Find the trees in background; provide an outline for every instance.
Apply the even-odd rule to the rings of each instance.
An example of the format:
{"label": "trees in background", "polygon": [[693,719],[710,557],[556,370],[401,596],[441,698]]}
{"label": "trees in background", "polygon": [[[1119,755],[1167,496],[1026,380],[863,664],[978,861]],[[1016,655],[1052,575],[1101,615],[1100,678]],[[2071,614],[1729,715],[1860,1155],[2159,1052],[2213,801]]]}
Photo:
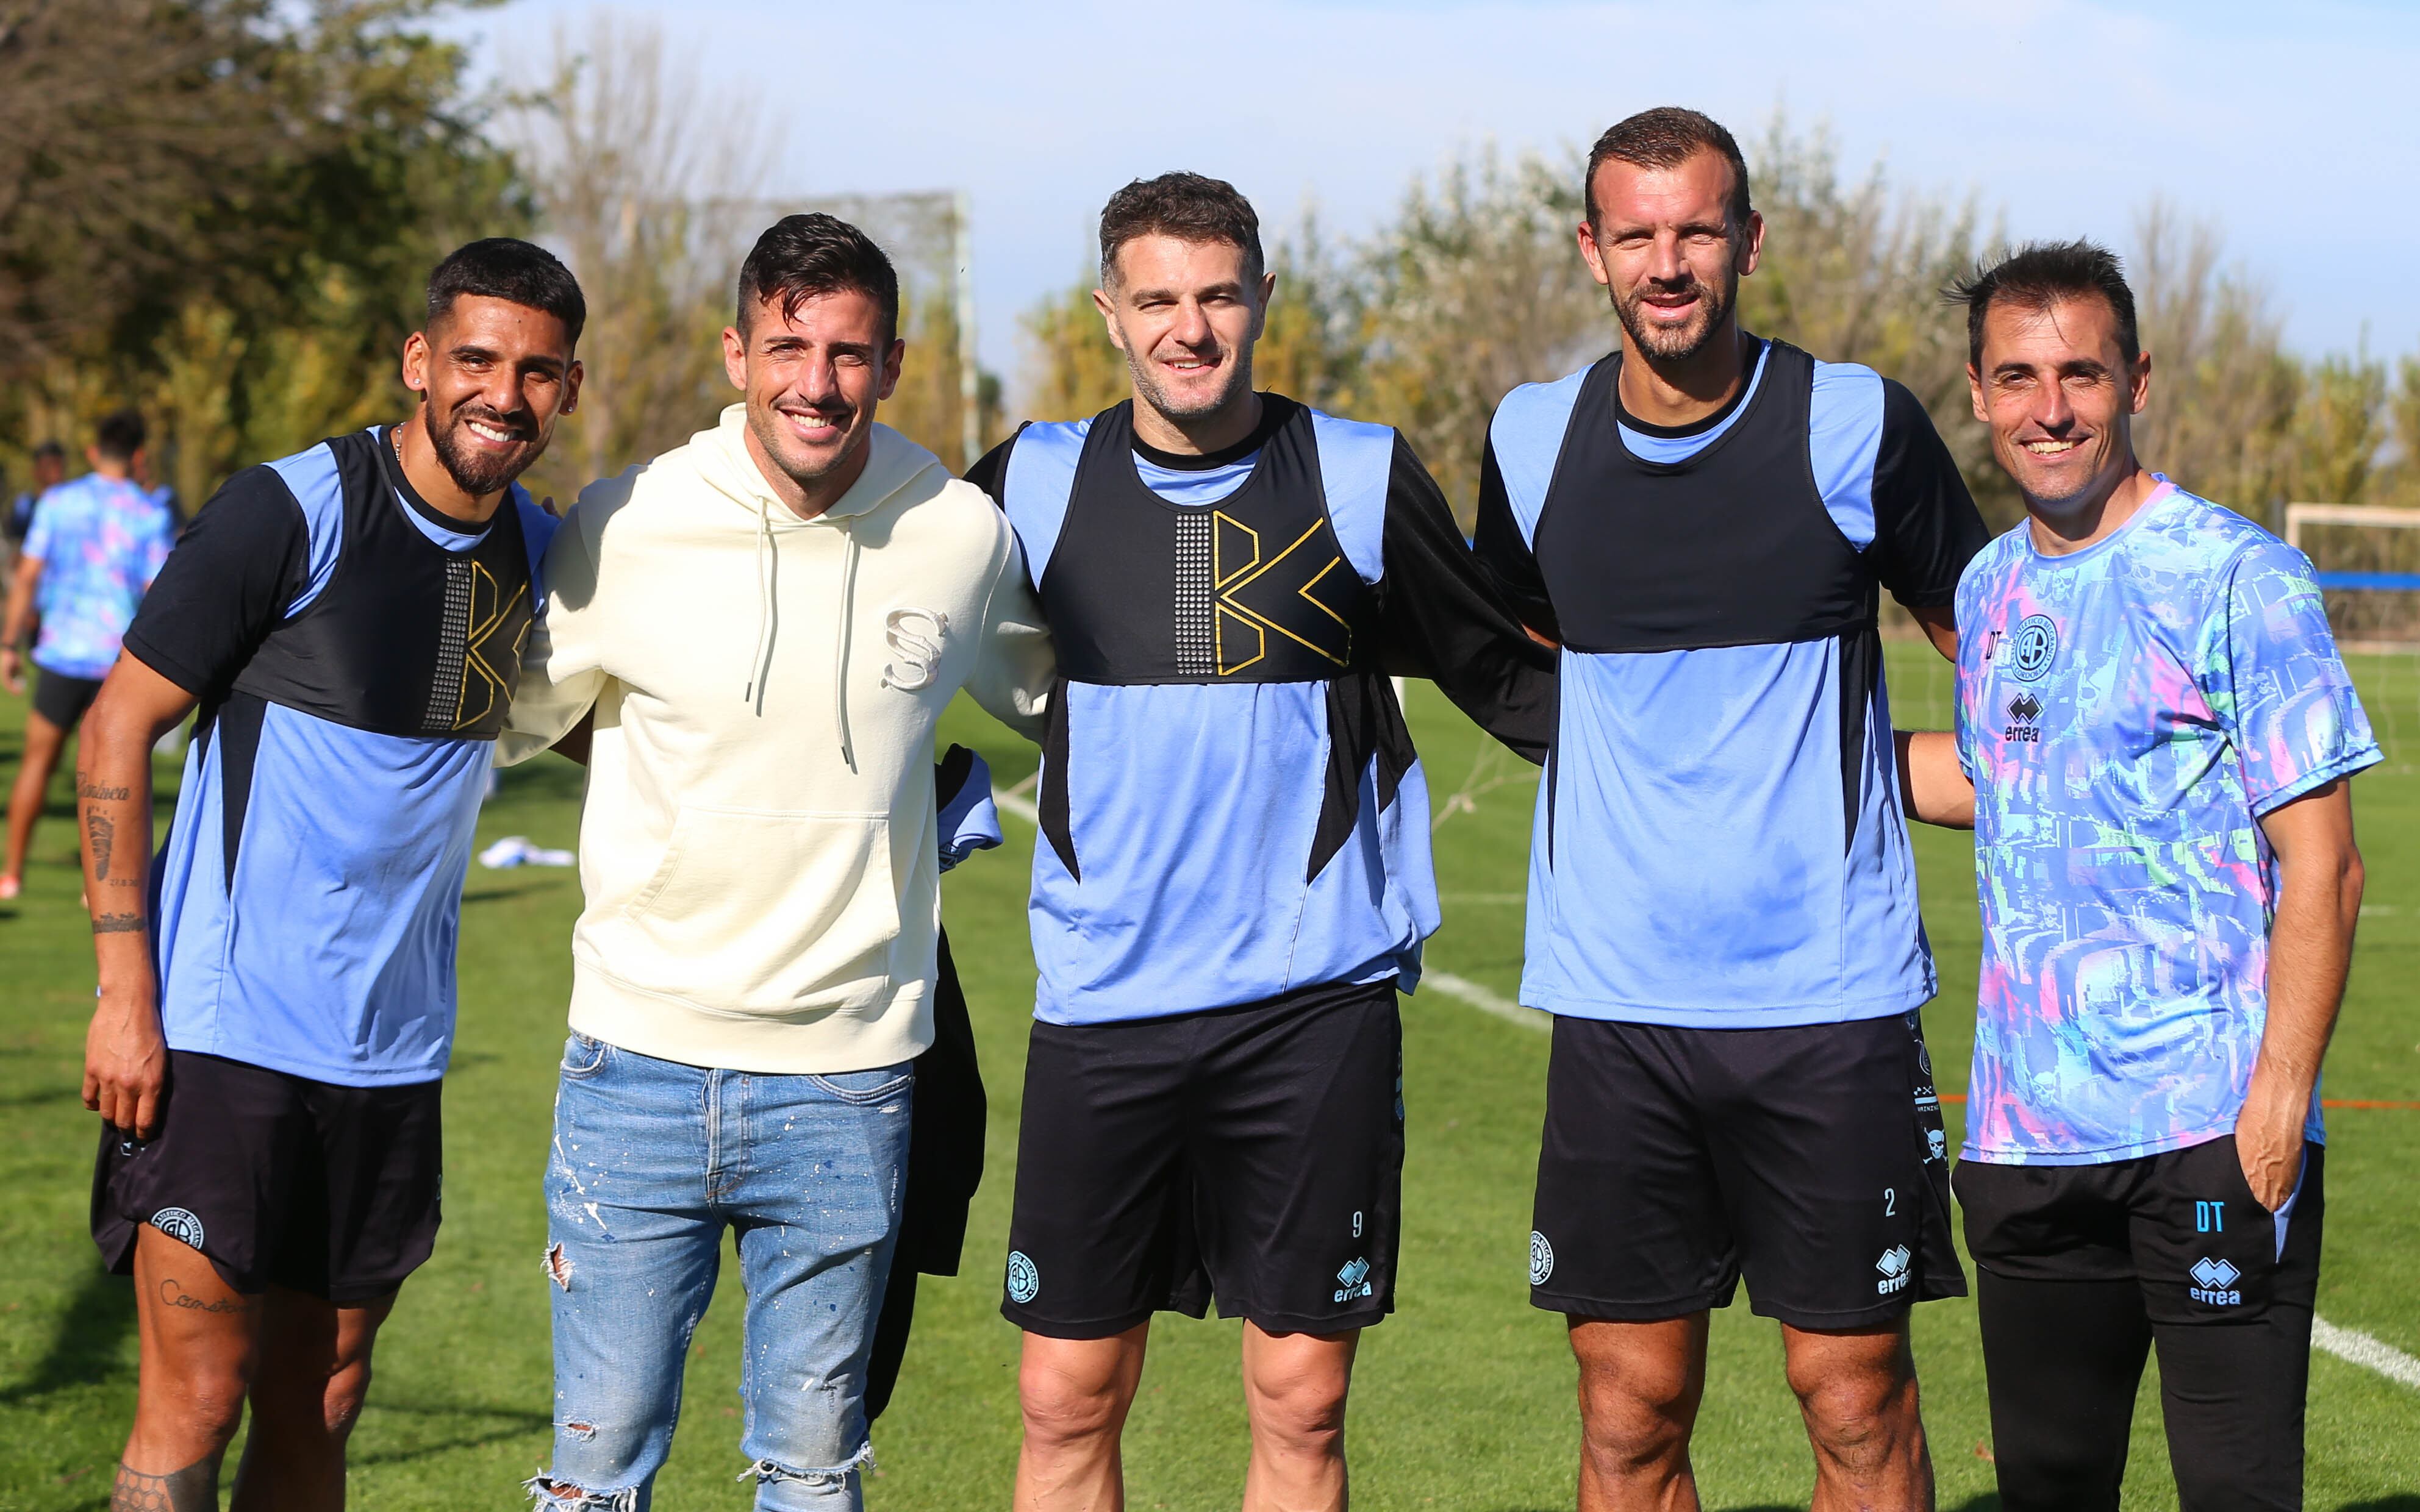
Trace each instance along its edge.
{"label": "trees in background", "polygon": [[[1311,224],[1280,239],[1271,256],[1281,276],[1255,371],[1261,385],[1391,423],[1404,431],[1469,524],[1486,422],[1502,394],[1517,383],[1560,376],[1607,349],[1616,338],[1605,293],[1589,276],[1572,240],[1581,209],[1579,162],[1480,152],[1411,185],[1391,218],[1348,247],[1324,246]],[[2218,233],[2154,203],[2138,224],[2128,262],[2154,368],[2154,403],[2136,429],[2142,456],[2207,494],[2274,525],[2288,499],[2420,503],[2420,356],[2390,367],[2364,352],[2305,361],[2286,350],[2266,287],[2226,261]],[[1761,268],[1740,291],[1744,323],[1832,360],[1861,362],[1906,384],[1927,407],[1990,518],[2006,526],[2022,512],[1969,409],[1963,318],[1942,300],[1945,287],[2005,238],[1977,203],[1893,187],[1879,166],[1845,178],[1829,138],[1776,121],[1748,153],[1758,206],[1769,224]],[[1092,413],[1127,393],[1124,366],[1089,305],[1090,276],[1027,312],[1028,412],[1041,418]]]}
{"label": "trees in background", "polygon": [[193,506],[232,470],[401,409],[396,356],[432,261],[458,239],[527,226],[529,210],[505,152],[488,138],[486,101],[469,87],[467,54],[427,29],[447,0],[0,0],[0,463],[22,478],[23,448],[46,436],[77,442],[99,413],[133,402],[152,420],[156,471]]}

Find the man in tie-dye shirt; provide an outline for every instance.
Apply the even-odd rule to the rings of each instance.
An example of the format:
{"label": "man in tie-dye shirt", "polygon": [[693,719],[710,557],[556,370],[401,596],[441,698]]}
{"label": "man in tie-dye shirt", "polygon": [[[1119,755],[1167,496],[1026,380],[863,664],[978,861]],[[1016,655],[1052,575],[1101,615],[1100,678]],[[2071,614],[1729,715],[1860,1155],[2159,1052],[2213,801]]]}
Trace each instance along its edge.
{"label": "man in tie-dye shirt", "polygon": [[146,430],[140,414],[125,409],[102,420],[88,455],[92,472],[45,491],[26,532],[0,622],[0,684],[16,692],[23,687],[20,644],[36,617],[40,625],[31,658],[39,674],[26,721],[22,764],[8,801],[6,861],[0,864],[0,900],[17,897],[32,834],[67,738],[75,732],[118,654],[121,638],[174,541],[174,516],[134,475],[145,450]]}
{"label": "man in tie-dye shirt", "polygon": [[2117,1508],[2136,1384],[2156,1342],[2171,1456],[2184,1509],[2300,1507],[2304,1403],[2324,1194],[2318,1072],[2340,1000],[2363,883],[2347,780],[2381,755],[2335,644],[2309,562],[2259,527],[2139,466],[2129,424],[2149,397],[2150,357],[2139,350],[2133,299],[2115,256],[2083,242],[2027,248],[1966,283],[1974,405],[2029,515],[1974,559],[1960,583],[1957,733],[1902,736],[1911,812],[1975,829],[1984,942],[1966,1141],[1954,1180],[1974,1257],[2002,1504],[2009,1510]]}

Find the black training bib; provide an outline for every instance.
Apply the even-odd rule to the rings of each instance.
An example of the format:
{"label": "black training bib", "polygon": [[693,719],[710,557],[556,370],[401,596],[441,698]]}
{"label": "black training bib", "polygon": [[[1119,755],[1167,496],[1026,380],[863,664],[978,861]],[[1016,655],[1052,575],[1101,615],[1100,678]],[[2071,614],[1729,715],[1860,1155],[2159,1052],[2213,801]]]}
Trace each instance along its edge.
{"label": "black training bib", "polygon": [[397,736],[493,740],[499,733],[520,678],[521,655],[535,615],[530,567],[517,501],[507,496],[478,543],[468,551],[449,551],[424,534],[403,512],[415,507],[384,428],[330,440],[342,493],[343,534],[332,578],[311,604],[269,633],[233,686],[235,690],[349,727]]}

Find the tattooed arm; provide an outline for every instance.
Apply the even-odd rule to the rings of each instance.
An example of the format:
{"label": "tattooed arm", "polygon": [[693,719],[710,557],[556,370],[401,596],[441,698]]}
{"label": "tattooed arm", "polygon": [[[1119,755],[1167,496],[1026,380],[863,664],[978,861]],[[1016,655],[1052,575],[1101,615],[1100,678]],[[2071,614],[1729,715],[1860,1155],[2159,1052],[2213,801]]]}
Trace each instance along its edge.
{"label": "tattooed arm", "polygon": [[155,1131],[168,1062],[157,1006],[157,985],[147,905],[153,835],[150,758],[155,743],[193,709],[194,697],[131,655],[120,655],[81,730],[76,785],[87,901],[92,923],[101,993],[87,1039],[83,1101],[113,1125],[147,1137]]}

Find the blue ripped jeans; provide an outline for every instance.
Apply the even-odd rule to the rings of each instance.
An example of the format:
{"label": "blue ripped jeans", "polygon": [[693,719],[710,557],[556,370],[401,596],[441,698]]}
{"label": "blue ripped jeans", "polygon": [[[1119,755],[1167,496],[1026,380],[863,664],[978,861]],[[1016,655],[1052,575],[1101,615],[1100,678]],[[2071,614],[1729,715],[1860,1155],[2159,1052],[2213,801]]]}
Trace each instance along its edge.
{"label": "blue ripped jeans", "polygon": [[832,1074],[772,1075],[703,1069],[637,1055],[574,1033],[565,1047],[547,1185],[555,1387],[552,1468],[528,1485],[542,1508],[644,1512],[672,1442],[690,1338],[714,1292],[724,1230],[733,1234],[747,1296],[742,1365],[743,1440],[763,1512],[854,1512],[862,1505],[859,1468],[871,1459],[863,1395],[870,1343],[896,1237],[908,1147],[912,1065]]}

